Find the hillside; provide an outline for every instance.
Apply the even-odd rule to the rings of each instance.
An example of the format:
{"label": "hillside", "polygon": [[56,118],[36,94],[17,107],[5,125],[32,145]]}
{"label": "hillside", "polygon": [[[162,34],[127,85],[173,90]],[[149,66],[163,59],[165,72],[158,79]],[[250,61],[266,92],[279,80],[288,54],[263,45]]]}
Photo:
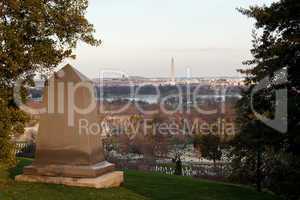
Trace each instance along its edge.
{"label": "hillside", "polygon": [[60,185],[34,184],[30,183],[18,183],[13,180],[14,176],[21,173],[23,167],[31,162],[31,160],[21,159],[19,165],[8,173],[0,172],[0,200],[12,200],[16,199],[21,200],[90,200],[111,200],[115,199],[130,200],[141,200],[145,199],[160,200],[178,199],[191,200],[241,200],[271,200],[276,199],[273,195],[265,193],[258,193],[253,189],[245,187],[216,182],[195,179],[187,177],[181,177],[171,176],[154,173],[148,173],[132,171],[125,171],[125,183],[122,187],[114,189],[101,189],[101,190],[86,188],[81,188],[67,187]]}

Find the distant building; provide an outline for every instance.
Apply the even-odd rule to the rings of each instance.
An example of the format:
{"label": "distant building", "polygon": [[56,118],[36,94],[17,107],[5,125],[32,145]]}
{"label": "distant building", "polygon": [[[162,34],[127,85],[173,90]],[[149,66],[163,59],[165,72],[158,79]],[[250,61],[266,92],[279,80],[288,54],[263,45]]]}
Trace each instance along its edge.
{"label": "distant building", "polygon": [[171,62],[171,84],[174,85],[176,84],[175,73],[175,64],[174,57],[172,57]]}

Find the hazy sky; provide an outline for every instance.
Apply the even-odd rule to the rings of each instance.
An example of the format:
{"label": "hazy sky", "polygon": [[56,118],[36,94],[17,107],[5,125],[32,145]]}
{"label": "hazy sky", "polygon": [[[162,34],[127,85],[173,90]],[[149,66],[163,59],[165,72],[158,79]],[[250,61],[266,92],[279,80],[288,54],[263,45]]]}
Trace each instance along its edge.
{"label": "hazy sky", "polygon": [[254,21],[236,11],[236,7],[246,7],[257,4],[261,5],[265,4],[269,5],[274,0],[159,0],[90,0],[87,16],[91,23],[95,24],[96,36],[103,41],[102,47],[91,47],[80,43],[76,51],[77,56],[76,60],[68,61],[83,73],[92,78],[98,77],[101,70],[120,70],[130,75],[152,77],[163,77],[170,76],[170,70],[171,56],[175,58],[176,76],[184,76],[187,67],[189,67],[193,76],[202,76],[239,75],[235,70],[240,67],[243,60],[250,58],[249,50],[251,46],[251,33]]}

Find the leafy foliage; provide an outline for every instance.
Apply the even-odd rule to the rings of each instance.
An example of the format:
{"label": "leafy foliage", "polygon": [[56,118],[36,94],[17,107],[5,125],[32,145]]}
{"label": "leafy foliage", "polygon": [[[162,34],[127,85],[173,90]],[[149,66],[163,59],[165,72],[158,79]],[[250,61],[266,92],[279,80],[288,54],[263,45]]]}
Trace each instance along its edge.
{"label": "leafy foliage", "polygon": [[[94,29],[84,16],[88,5],[88,0],[2,0],[0,3],[0,95],[0,153],[0,161],[10,164],[14,163],[12,144],[10,144],[10,139],[17,129],[21,128],[26,119],[25,115],[16,106],[13,100],[13,88],[17,80],[22,79],[25,85],[33,85],[33,79],[36,72],[45,73],[53,69],[66,58],[74,56],[72,52],[79,40],[92,45],[99,45],[100,41],[96,40],[93,36]],[[21,91],[22,99],[25,99],[27,95],[25,86]]]}
{"label": "leafy foliage", "polygon": [[[298,199],[300,195],[298,190],[294,187],[300,187],[299,180],[300,140],[299,129],[300,107],[299,103],[300,97],[299,71],[300,57],[300,2],[297,0],[282,0],[272,3],[270,6],[253,6],[248,9],[238,9],[241,13],[256,20],[255,29],[253,33],[253,47],[251,51],[253,59],[243,63],[250,67],[239,71],[246,75],[245,82],[248,88],[243,94],[243,98],[239,102],[237,106],[238,110],[237,124],[240,133],[232,143],[234,147],[232,153],[233,165],[234,173],[239,175],[242,171],[246,174],[243,178],[249,177],[247,181],[256,183],[258,190],[260,190],[262,184],[276,193],[281,195],[288,199]],[[276,99],[275,92],[279,89],[287,89],[288,116],[286,119],[281,118],[283,124],[285,119],[288,125],[288,129],[287,133],[281,133],[261,122],[253,113],[252,108],[262,115],[271,119],[274,117],[276,106],[280,104],[280,100]],[[271,80],[265,87],[253,96],[253,101],[251,101],[251,90],[267,77]],[[278,80],[283,77],[282,73],[277,72],[282,69],[288,72],[287,77],[288,81],[277,84]]]}
{"label": "leafy foliage", "polygon": [[194,147],[200,152],[202,157],[209,160],[213,160],[215,164],[216,160],[220,160],[222,156],[221,145],[221,140],[219,136],[215,135],[210,133],[211,134],[197,135],[194,138]]}

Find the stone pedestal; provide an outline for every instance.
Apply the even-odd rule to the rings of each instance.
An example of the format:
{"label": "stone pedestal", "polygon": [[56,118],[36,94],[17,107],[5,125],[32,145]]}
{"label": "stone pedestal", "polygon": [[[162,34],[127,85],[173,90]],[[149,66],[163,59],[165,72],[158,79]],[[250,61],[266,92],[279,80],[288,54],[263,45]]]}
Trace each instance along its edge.
{"label": "stone pedestal", "polygon": [[23,181],[53,183],[77,186],[103,187],[116,186],[120,185],[123,180],[123,173],[119,172],[114,172],[115,165],[105,161],[102,142],[101,133],[89,132],[91,129],[82,129],[79,123],[83,120],[89,124],[97,124],[97,110],[96,106],[92,107],[88,112],[79,112],[78,109],[90,108],[91,103],[96,103],[92,82],[70,65],[67,65],[49,79],[44,90],[43,103],[48,112],[41,114],[37,142],[36,157],[32,164],[24,168],[23,175],[17,177],[16,181]]}
{"label": "stone pedestal", "polygon": [[57,165],[53,164],[45,165],[35,165],[35,164],[28,166],[23,169],[23,174],[25,175],[52,176],[56,177],[59,176],[64,177],[85,178],[94,178],[113,171],[115,169],[115,165],[110,163],[106,161],[103,161],[93,165]]}
{"label": "stone pedestal", "polygon": [[115,171],[113,172],[107,173],[101,176],[99,176],[95,178],[82,178],[60,177],[44,176],[30,175],[22,175],[16,176],[15,180],[18,181],[26,182],[41,183],[56,184],[60,184],[70,186],[82,187],[101,188],[107,188],[118,187],[123,183],[124,179],[123,172],[119,171]]}

